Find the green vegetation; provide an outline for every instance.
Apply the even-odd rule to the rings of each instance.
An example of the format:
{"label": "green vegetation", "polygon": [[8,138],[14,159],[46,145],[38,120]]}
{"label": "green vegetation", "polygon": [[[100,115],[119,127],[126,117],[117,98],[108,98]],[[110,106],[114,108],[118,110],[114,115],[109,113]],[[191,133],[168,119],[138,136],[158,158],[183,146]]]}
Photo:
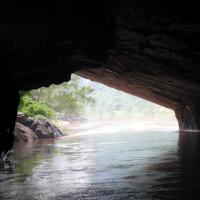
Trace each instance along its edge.
{"label": "green vegetation", "polygon": [[41,115],[49,118],[50,117],[54,116],[54,113],[62,113],[70,118],[77,117],[86,117],[91,120],[91,119],[104,120],[111,119],[109,120],[118,119],[170,119],[174,117],[174,113],[170,110],[145,100],[128,94],[89,80],[81,78],[73,74],[71,79],[67,84],[66,82],[59,85],[52,85],[47,88],[43,87],[38,89],[27,92],[23,92],[21,95],[21,103],[19,107],[20,111],[25,113],[30,116],[36,116]]}
{"label": "green vegetation", "polygon": [[[60,151],[59,147],[55,148],[52,146],[44,145],[47,143],[41,143],[40,146],[40,151],[34,151],[34,146],[32,145],[25,145],[21,147],[17,147],[22,151],[13,154],[11,158],[18,161],[20,161],[15,163],[15,171],[16,177],[15,175],[15,180],[20,183],[20,182],[24,182],[27,178],[28,177],[32,175],[34,169],[45,159],[51,160],[54,156],[60,152]],[[16,174],[20,174],[22,173],[25,175],[23,176],[19,176]],[[23,147],[23,151],[22,149]],[[24,150],[25,148],[25,152]]]}
{"label": "green vegetation", "polygon": [[34,117],[40,115],[49,118],[53,116],[55,112],[63,113],[68,115],[72,117],[73,116],[80,116],[84,114],[85,109],[86,105],[94,105],[95,101],[93,97],[90,96],[94,90],[89,86],[79,84],[81,78],[77,76],[73,75],[69,83],[65,82],[59,85],[52,85],[48,87],[49,88],[44,87],[26,92],[21,92],[21,99],[19,107],[19,111],[20,111],[30,116]]}
{"label": "green vegetation", "polygon": [[23,96],[22,96],[20,100],[19,111],[24,113],[29,116],[34,117],[40,116],[40,115],[45,117],[50,118],[52,117],[54,113],[53,109],[52,109],[47,105],[43,103],[39,102],[36,101],[31,98],[31,96],[25,95]]}
{"label": "green vegetation", "polygon": [[142,119],[146,120],[153,119],[174,119],[174,112],[171,110],[148,101],[140,98],[120,91],[106,86],[105,85],[94,82],[87,80],[81,82],[85,85],[89,85],[95,90],[90,96],[95,99],[96,103],[92,108],[88,107],[87,111],[87,115],[89,119],[105,120],[110,119],[108,120],[122,119],[126,120],[137,119]]}

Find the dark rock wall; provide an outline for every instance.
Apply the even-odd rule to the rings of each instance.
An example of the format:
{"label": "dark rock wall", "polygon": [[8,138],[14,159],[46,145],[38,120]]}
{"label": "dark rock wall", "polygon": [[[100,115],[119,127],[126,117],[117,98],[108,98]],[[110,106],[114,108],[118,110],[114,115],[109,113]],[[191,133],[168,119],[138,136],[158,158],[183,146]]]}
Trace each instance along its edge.
{"label": "dark rock wall", "polygon": [[37,3],[37,1],[24,3],[0,3],[0,41],[2,52],[15,73],[19,87],[22,89],[29,89],[33,87],[39,87],[43,85],[47,85],[53,82],[58,83],[69,79],[72,72],[78,69],[90,66],[98,66],[107,59],[107,51],[113,43],[114,27],[111,2],[105,0],[99,1],[92,1],[88,0],[84,1],[77,0],[59,1],[52,2],[43,0]]}
{"label": "dark rock wall", "polygon": [[[2,66],[13,74],[16,82],[10,85],[18,85],[18,89],[29,89],[69,80],[71,73],[81,70],[80,74],[84,76],[138,96],[175,110],[180,123],[180,127],[191,128],[200,126],[191,124],[199,124],[199,117],[192,110],[199,110],[200,88],[200,39],[200,19],[198,2],[187,2],[147,0],[104,0],[98,1],[84,0],[52,1],[43,0],[39,1],[17,2],[0,1],[0,53],[5,62]],[[192,107],[191,111],[187,109],[179,110],[188,106]],[[17,99],[14,104],[10,109],[15,110]],[[195,122],[186,123],[193,117]],[[4,71],[2,76],[7,77]],[[10,92],[15,88],[9,88]]]}
{"label": "dark rock wall", "polygon": [[193,105],[188,105],[182,106],[176,109],[175,111],[176,117],[179,123],[179,127],[180,131],[186,131],[191,130],[198,131],[199,133],[200,127],[200,108],[199,104],[191,104]]}
{"label": "dark rock wall", "polygon": [[19,102],[19,97],[18,92],[16,87],[16,83],[13,77],[11,72],[7,71],[6,72],[7,66],[1,63],[1,67],[5,70],[1,74],[0,80],[1,92],[0,99],[1,111],[1,115],[0,136],[0,152],[4,151],[5,152],[11,149],[12,145],[13,145],[14,137],[13,133],[14,129],[17,112],[17,110]]}

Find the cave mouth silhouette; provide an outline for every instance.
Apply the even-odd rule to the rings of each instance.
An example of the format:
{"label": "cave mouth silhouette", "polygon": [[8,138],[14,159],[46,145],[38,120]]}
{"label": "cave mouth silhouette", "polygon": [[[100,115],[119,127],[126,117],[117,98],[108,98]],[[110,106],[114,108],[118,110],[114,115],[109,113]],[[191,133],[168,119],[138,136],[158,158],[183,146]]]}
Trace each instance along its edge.
{"label": "cave mouth silhouette", "polygon": [[[6,107],[4,107],[6,115],[4,118],[4,127],[2,127],[2,135],[1,148],[0,150],[5,152],[9,151],[12,147],[14,139],[13,133],[16,116],[17,110],[17,108],[19,104],[19,100],[18,89],[16,84],[15,77],[9,75],[12,73],[8,72],[8,77],[10,76],[9,82],[8,86],[5,91],[6,96],[7,97],[2,99],[4,105],[9,105]],[[102,72],[101,71],[99,75],[99,70],[97,70],[97,74],[97,75],[93,73],[96,72],[93,68],[89,68],[86,70],[80,70],[74,73],[82,77],[95,81],[102,83],[118,90],[124,91],[127,93],[131,94],[135,94],[135,90],[132,91],[130,85],[125,83],[121,84],[115,77],[113,79],[113,75],[109,73],[108,77]],[[190,107],[185,107],[187,108],[187,112],[184,109],[184,115],[180,117],[180,113],[175,110],[175,114],[178,121],[180,130],[198,132],[198,129],[194,126],[192,125],[196,125],[196,121],[192,120],[191,122],[190,119],[195,116],[187,113],[191,112]],[[139,90],[139,95],[135,95],[144,98],[145,96],[145,99],[149,100],[148,95],[146,96],[145,89],[143,92],[143,88],[138,87],[136,90],[136,94]],[[154,101],[154,96],[152,100],[152,96],[150,96],[150,100],[151,100],[156,103],[161,102]],[[189,129],[182,129],[186,124],[188,128]],[[195,108],[192,111],[196,112]],[[164,100],[164,107],[166,106]],[[162,102],[161,105],[163,106]],[[189,128],[188,125],[189,123]]]}
{"label": "cave mouth silhouette", "polygon": [[39,3],[35,2],[23,3],[18,2],[10,4],[1,1],[0,12],[0,61],[2,72],[0,82],[2,86],[2,94],[1,101],[3,117],[1,131],[2,137],[0,151],[10,149],[13,139],[12,133],[15,122],[17,106],[19,101],[18,90],[27,90],[65,81],[69,81],[72,73],[100,82],[112,87],[143,98],[174,110],[179,124],[180,131],[200,131],[200,125],[200,58],[199,28],[200,20],[198,6],[198,2],[188,3],[165,2],[153,0],[145,1],[118,0],[86,1],[60,1],[56,3],[46,2],[45,0]]}

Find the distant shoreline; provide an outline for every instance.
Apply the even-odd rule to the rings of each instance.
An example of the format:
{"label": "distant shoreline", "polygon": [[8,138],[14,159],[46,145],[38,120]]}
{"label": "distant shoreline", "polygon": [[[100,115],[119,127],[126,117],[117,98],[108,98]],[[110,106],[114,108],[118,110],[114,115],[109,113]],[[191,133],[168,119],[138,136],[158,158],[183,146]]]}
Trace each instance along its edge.
{"label": "distant shoreline", "polygon": [[[171,131],[178,131],[178,124],[176,121],[150,120],[143,121],[139,120],[122,121],[118,121],[114,120],[112,121],[106,121],[92,122],[69,123],[68,126],[67,132],[69,136],[86,134],[88,133],[89,134],[93,132],[99,132],[97,133],[103,132],[101,133],[108,132],[121,131],[125,130],[134,132],[135,131],[158,131],[162,130]],[[57,125],[61,130],[64,128]]]}

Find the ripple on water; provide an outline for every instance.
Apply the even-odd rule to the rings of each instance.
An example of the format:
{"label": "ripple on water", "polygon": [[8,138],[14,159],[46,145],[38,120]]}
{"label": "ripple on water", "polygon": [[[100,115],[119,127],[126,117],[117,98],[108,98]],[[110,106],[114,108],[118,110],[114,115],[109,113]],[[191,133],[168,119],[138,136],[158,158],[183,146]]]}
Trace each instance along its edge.
{"label": "ripple on water", "polygon": [[[199,187],[198,161],[194,165],[191,163],[199,158],[198,152],[194,146],[194,142],[188,147],[190,141],[187,136],[187,142],[182,141],[182,147],[178,142],[179,148],[177,145],[177,133],[164,133],[160,132],[152,133],[136,133],[132,134],[124,133],[115,133],[104,135],[87,135],[66,139],[66,145],[62,139],[50,145],[45,141],[45,145],[41,144],[31,147],[31,151],[26,150],[23,155],[22,151],[13,157],[17,160],[14,174],[9,174],[0,172],[0,195],[1,199],[22,199],[26,200],[33,199],[78,199],[100,199],[105,200],[109,199],[113,200],[124,199],[134,199],[138,200],[143,199],[147,200],[156,199],[180,199],[184,195],[190,199],[185,192],[185,186],[191,194],[197,194]],[[185,165],[185,159],[191,161]],[[190,154],[194,151],[197,154]]]}

